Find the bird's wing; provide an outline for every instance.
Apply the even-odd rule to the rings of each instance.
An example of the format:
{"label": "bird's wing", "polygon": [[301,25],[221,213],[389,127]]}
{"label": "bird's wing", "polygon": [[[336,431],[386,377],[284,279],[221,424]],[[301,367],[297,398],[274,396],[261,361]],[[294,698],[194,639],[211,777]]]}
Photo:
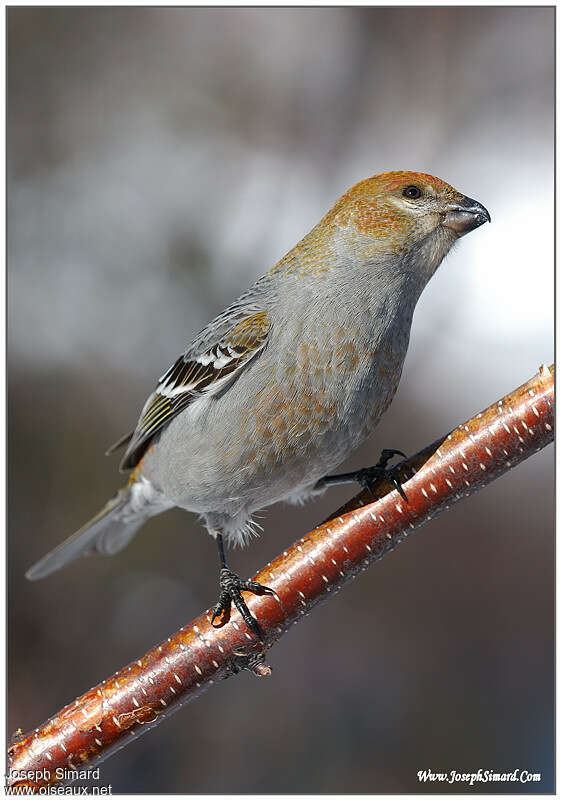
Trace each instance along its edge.
{"label": "bird's wing", "polygon": [[241,299],[216,318],[199,334],[191,345],[160,379],[155,390],[148,399],[142,411],[135,432],[122,438],[107,452],[111,452],[128,443],[127,449],[120,465],[121,470],[131,469],[138,464],[153,437],[181,411],[185,409],[198,397],[215,395],[227,388],[252,359],[265,348],[270,328],[270,322],[267,311],[255,304],[241,303]]}

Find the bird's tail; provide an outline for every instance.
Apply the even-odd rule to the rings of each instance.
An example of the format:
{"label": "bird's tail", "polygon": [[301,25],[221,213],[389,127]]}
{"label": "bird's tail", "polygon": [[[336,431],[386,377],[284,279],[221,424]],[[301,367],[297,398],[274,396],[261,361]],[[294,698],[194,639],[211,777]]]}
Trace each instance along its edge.
{"label": "bird's tail", "polygon": [[97,552],[106,555],[113,555],[126,546],[150,514],[143,509],[139,509],[133,499],[130,485],[120,490],[93,518],[75,533],[46,555],[26,572],[26,577],[31,580],[40,579],[61,568],[81,555]]}

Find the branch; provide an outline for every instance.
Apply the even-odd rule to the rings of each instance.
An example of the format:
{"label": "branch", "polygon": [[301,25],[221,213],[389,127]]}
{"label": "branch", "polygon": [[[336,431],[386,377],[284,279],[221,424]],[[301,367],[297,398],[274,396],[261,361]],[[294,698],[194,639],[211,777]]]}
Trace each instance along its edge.
{"label": "branch", "polygon": [[408,504],[385,482],[376,489],[375,502],[367,491],[361,492],[332,517],[297,542],[253,578],[277,591],[277,597],[251,595],[246,601],[265,634],[265,645],[261,644],[245,626],[236,610],[226,627],[212,628],[208,610],[143,656],[69,704],[38,729],[14,741],[8,750],[9,770],[8,785],[37,789],[71,775],[71,771],[100,762],[204,691],[217,680],[247,669],[262,677],[272,672],[264,660],[265,651],[275,643],[294,621],[403,541],[411,532],[459,500],[480,489],[553,441],[553,368],[541,367],[539,373],[519,388],[397,467],[397,475],[405,486]]}

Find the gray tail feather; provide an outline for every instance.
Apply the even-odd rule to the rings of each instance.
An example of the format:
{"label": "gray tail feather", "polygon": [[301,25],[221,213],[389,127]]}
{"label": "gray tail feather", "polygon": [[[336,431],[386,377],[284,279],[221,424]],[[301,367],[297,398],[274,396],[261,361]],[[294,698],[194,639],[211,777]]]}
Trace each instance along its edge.
{"label": "gray tail feather", "polygon": [[129,443],[133,437],[135,431],[133,431],[126,434],[113,444],[105,451],[105,455],[109,456]]}
{"label": "gray tail feather", "polygon": [[36,563],[25,573],[28,580],[36,580],[44,577],[61,568],[81,555],[97,552],[106,555],[113,555],[125,547],[146,519],[145,515],[135,517],[127,507],[131,495],[127,486],[107,503],[103,509],[79,530]]}

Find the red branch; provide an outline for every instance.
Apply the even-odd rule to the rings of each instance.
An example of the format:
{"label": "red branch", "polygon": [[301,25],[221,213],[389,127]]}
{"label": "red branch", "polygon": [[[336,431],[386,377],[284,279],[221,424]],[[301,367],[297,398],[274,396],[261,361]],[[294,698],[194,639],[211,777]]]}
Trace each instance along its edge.
{"label": "red branch", "polygon": [[310,532],[257,574],[254,579],[273,588],[278,596],[247,597],[248,606],[257,617],[267,640],[264,647],[245,626],[236,610],[229,623],[220,629],[212,628],[208,610],[153,649],[65,707],[41,727],[14,742],[9,749],[9,786],[36,788],[58,782],[57,769],[72,770],[97,763],[161,721],[218,680],[246,668],[261,676],[271,672],[264,660],[265,651],[290,627],[291,623],[397,545],[415,529],[457,501],[476,491],[553,441],[553,368],[544,367],[528,382],[397,467],[408,497],[407,504],[390,485],[381,484],[374,503],[369,492],[361,492],[332,518]]}

